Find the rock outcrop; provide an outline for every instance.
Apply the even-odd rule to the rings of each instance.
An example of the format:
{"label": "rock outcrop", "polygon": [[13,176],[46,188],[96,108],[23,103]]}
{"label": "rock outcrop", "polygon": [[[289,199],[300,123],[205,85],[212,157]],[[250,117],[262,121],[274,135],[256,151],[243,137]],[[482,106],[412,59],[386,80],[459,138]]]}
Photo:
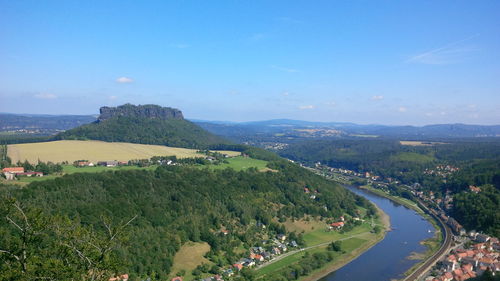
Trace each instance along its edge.
{"label": "rock outcrop", "polygon": [[184,119],[181,111],[177,109],[168,107],[163,107],[156,105],[138,105],[126,104],[116,107],[100,107],[100,115],[97,122],[101,122],[114,117],[121,116],[134,117],[156,119],[166,120],[171,119],[177,119],[181,120]]}

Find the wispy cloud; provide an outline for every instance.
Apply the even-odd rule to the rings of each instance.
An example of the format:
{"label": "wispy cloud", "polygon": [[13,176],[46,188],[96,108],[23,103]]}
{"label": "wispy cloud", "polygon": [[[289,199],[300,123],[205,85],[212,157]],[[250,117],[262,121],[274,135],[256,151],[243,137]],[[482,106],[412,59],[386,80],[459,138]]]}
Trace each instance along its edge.
{"label": "wispy cloud", "polygon": [[282,95],[283,96],[287,97],[291,95],[290,94],[289,92],[283,92]]}
{"label": "wispy cloud", "polygon": [[117,99],[118,97],[113,95],[111,96],[109,96],[108,99],[112,101]]}
{"label": "wispy cloud", "polygon": [[299,70],[292,68],[285,67],[273,65],[269,66],[274,69],[282,71],[291,73],[295,73],[300,72]]}
{"label": "wispy cloud", "polygon": [[298,107],[300,110],[310,110],[315,108],[314,105],[302,105]]}
{"label": "wispy cloud", "polygon": [[332,107],[336,106],[336,102],[332,101],[327,101],[329,102],[325,102],[325,106],[326,105],[330,107]]}
{"label": "wispy cloud", "polygon": [[131,83],[135,81],[132,78],[128,77],[120,77],[115,80],[117,81],[115,82],[124,84],[127,83]]}
{"label": "wispy cloud", "polygon": [[475,49],[463,46],[463,43],[473,39],[479,36],[479,34],[475,34],[466,38],[449,43],[441,47],[430,50],[413,56],[409,58],[406,62],[409,63],[430,64],[435,65],[443,65],[448,64],[457,63],[463,60],[464,56]]}
{"label": "wispy cloud", "polygon": [[170,47],[174,48],[183,49],[190,48],[191,46],[190,44],[182,43],[176,43],[174,44],[170,44]]}
{"label": "wispy cloud", "polygon": [[40,94],[35,94],[34,97],[40,99],[56,99],[57,97],[57,95],[49,93],[38,93]]}
{"label": "wispy cloud", "polygon": [[378,101],[384,99],[384,96],[380,95],[374,95],[376,96],[372,96],[371,100],[376,101]]}
{"label": "wispy cloud", "polygon": [[406,112],[408,109],[406,107],[402,106],[398,108],[398,111],[401,112]]}

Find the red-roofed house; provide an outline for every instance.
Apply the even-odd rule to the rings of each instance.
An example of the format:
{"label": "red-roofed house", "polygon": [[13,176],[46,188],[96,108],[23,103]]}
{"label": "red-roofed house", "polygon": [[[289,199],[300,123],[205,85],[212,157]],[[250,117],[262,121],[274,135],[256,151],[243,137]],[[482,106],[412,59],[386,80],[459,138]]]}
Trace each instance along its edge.
{"label": "red-roofed house", "polygon": [[332,227],[337,229],[337,230],[342,228],[344,226],[344,222],[335,222],[329,225],[332,226]]}
{"label": "red-roofed house", "polygon": [[234,264],[233,263],[233,267],[237,269],[239,270],[237,271],[241,271],[243,269],[243,265],[238,263]]}
{"label": "red-roofed house", "polygon": [[254,259],[260,261],[260,262],[264,261],[264,257],[262,255],[258,254],[256,255],[255,255]]}
{"label": "red-roofed house", "polygon": [[7,172],[15,174],[22,173],[24,173],[24,167],[7,167],[9,168],[4,168],[3,167],[2,172],[6,173]]}
{"label": "red-roofed house", "polygon": [[173,281],[183,281],[182,277],[176,276],[178,277],[174,277],[173,279],[170,280]]}
{"label": "red-roofed house", "polygon": [[9,180],[14,180],[16,175],[25,173],[24,172],[24,168],[22,167],[11,167],[7,168],[3,168],[2,171],[5,176],[6,179]]}

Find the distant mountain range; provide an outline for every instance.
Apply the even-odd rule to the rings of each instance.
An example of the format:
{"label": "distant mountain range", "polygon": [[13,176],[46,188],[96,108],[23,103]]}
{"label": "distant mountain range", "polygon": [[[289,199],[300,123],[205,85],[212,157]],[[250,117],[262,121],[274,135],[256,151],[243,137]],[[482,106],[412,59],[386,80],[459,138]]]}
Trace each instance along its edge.
{"label": "distant mountain range", "polygon": [[[215,121],[198,120],[192,119],[191,122],[215,134],[239,141],[255,135],[261,136],[318,137],[388,137],[412,139],[457,138],[484,137],[500,137],[500,125],[441,124],[422,126],[393,126],[373,124],[366,125],[344,122],[316,122],[286,119],[278,119],[261,121],[245,122]],[[43,135],[51,135],[96,121],[99,116],[93,115],[53,115],[19,114],[0,113],[0,132],[25,133]],[[168,112],[173,118],[184,119],[181,112]],[[105,119],[111,116],[106,106],[101,115]],[[148,112],[155,115],[155,109],[150,108]],[[113,112],[117,116],[123,113]]]}
{"label": "distant mountain range", "polygon": [[276,119],[263,121],[234,123],[217,121],[216,122],[196,120],[195,122],[212,133],[231,138],[238,138],[243,135],[254,134],[266,135],[267,134],[273,134],[276,136],[293,136],[298,134],[302,136],[319,137],[386,137],[409,138],[425,139],[430,138],[459,138],[482,137],[500,137],[500,125],[478,125],[456,124],[442,124],[422,126],[393,126],[372,124],[368,125],[362,125],[353,123],[341,122],[315,122],[285,119]]}

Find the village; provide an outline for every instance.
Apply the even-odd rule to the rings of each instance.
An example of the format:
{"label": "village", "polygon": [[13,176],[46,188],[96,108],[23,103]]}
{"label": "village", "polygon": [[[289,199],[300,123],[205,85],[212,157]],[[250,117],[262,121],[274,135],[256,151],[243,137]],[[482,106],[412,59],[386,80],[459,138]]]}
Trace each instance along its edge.
{"label": "village", "polygon": [[493,275],[500,274],[500,246],[499,239],[494,237],[472,231],[464,235],[456,238],[459,243],[447,254],[439,261],[424,280],[427,281],[453,281],[451,280],[461,281],[480,276],[489,270]]}
{"label": "village", "polygon": [[[249,256],[242,258],[230,266],[222,269],[220,273],[205,278],[193,279],[199,281],[220,281],[229,280],[234,276],[238,275],[242,270],[255,268],[266,264],[293,250],[298,251],[302,249],[296,240],[291,239],[284,234],[276,234],[273,238],[261,241],[261,246],[254,246],[249,249]],[[338,222],[334,222],[326,225],[325,231],[337,231],[342,229],[345,224],[344,216],[341,216]],[[109,281],[127,281],[129,277],[128,273],[122,275],[110,278]],[[171,279],[171,281],[189,281],[180,276],[176,276]],[[224,236],[229,235],[229,231],[223,228],[219,233]],[[258,222],[257,226],[263,229],[267,227],[263,224]]]}

